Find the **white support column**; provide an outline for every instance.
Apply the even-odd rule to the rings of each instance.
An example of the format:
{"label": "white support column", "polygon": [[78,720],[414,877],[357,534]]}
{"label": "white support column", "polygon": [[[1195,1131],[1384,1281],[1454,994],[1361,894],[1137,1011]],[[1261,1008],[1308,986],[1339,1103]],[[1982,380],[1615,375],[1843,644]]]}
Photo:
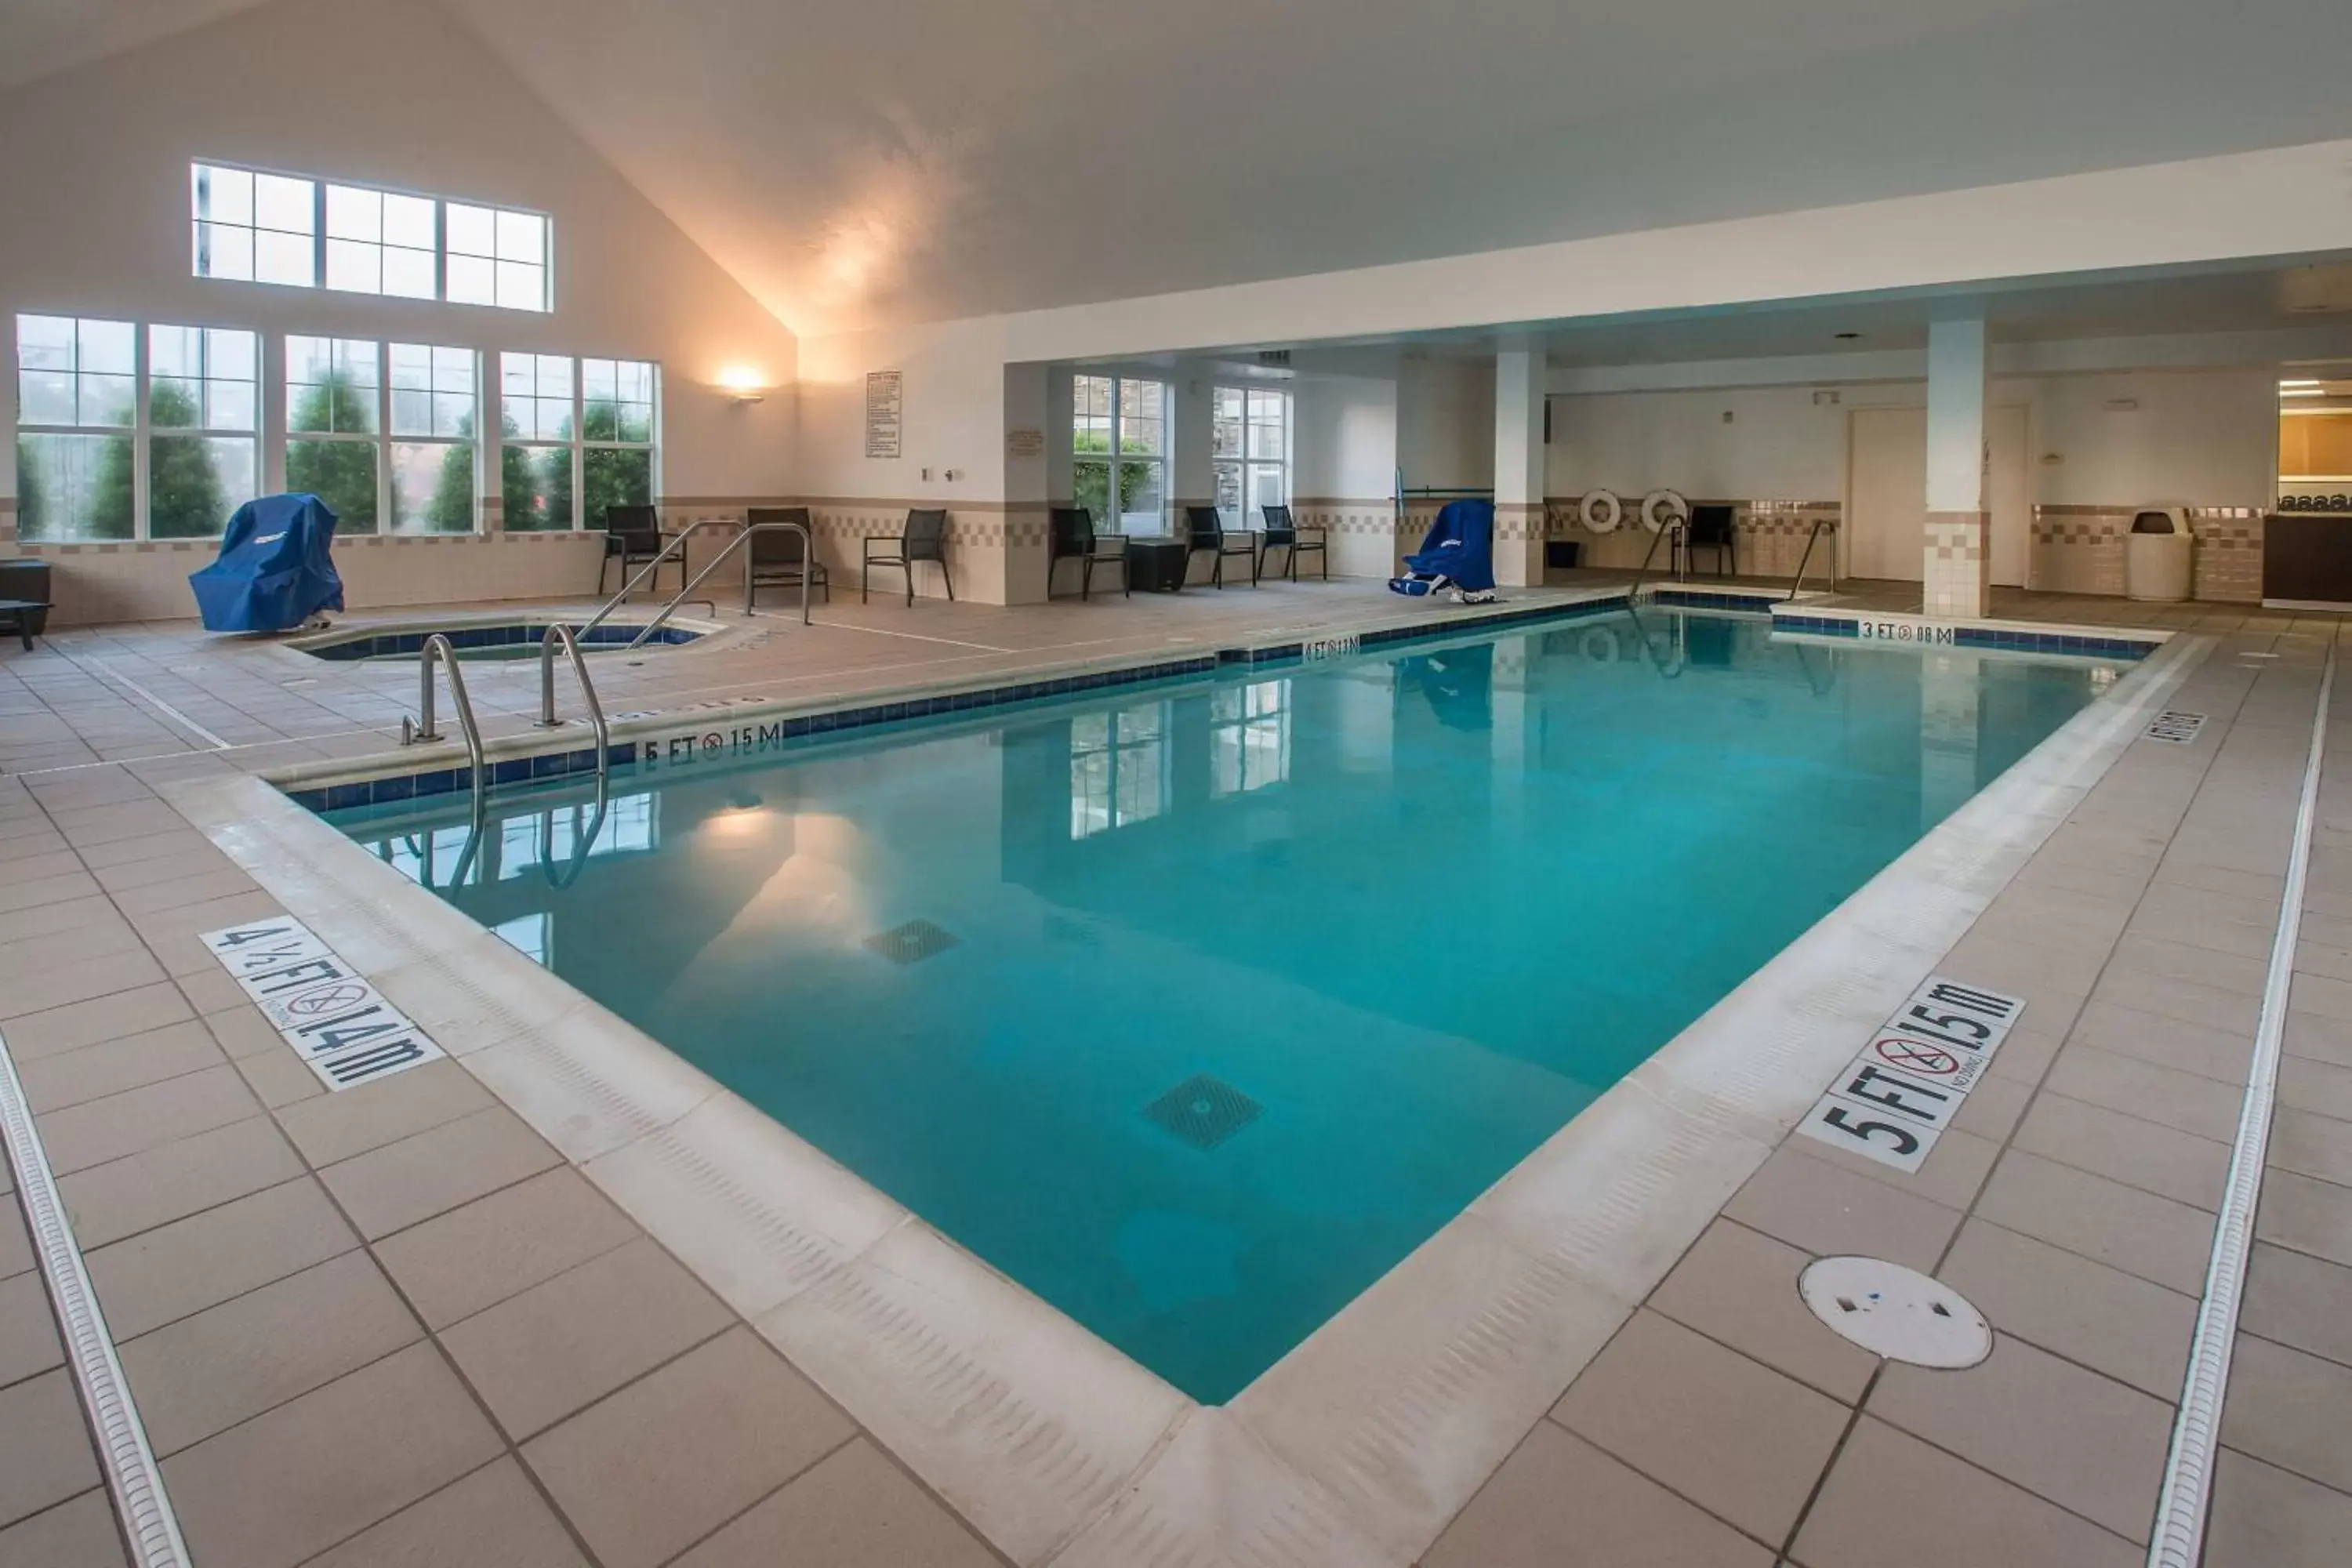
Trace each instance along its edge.
{"label": "white support column", "polygon": [[1495,565],[1498,584],[1516,586],[1538,585],[1543,582],[1546,468],[1544,430],[1547,372],[1546,355],[1540,347],[1513,345],[1503,348],[1496,355],[1494,480],[1496,515]]}
{"label": "white support column", "polygon": [[1990,595],[1990,506],[1987,489],[1986,411],[1988,389],[1985,321],[1979,320],[1935,321],[1929,326],[1923,608],[1930,616],[1973,618],[1988,614]]}
{"label": "white support column", "polygon": [[[1008,605],[1042,602],[1047,597],[1049,467],[1047,450],[1054,437],[1048,422],[1050,367],[1043,363],[1012,364],[1003,368],[1003,428],[999,446],[1003,488],[1002,531],[998,550],[982,549],[982,570],[974,574],[977,588],[970,596],[981,602]],[[1069,431],[1065,421],[1061,438],[1066,449]]]}
{"label": "white support column", "polygon": [[[1187,506],[1215,504],[1213,444],[1213,383],[1202,366],[1186,365],[1179,368],[1171,387],[1171,465],[1170,470],[1171,529],[1180,534],[1184,531]],[[1251,526],[1249,519],[1229,520],[1229,525],[1239,528]]]}

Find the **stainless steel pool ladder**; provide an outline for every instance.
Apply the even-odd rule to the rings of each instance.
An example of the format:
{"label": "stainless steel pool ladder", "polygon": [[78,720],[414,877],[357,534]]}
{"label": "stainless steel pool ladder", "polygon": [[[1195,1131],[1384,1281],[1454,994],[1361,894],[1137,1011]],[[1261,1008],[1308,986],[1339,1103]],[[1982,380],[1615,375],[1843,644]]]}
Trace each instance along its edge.
{"label": "stainless steel pool ladder", "polygon": [[[765,531],[788,531],[800,534],[803,542],[803,565],[801,573],[801,620],[804,626],[810,624],[810,584],[814,553],[813,535],[807,526],[795,522],[740,523],[730,518],[708,518],[696,521],[676,534],[578,630],[583,637],[603,623],[643,581],[673,557],[683,563],[687,543],[698,531],[724,525],[740,531],[707,564],[683,583],[677,595],[661,607],[625,647],[632,650],[644,643],[711,573],[740,551],[753,536]],[[744,609],[747,616],[751,613],[756,584],[748,567],[744,578]],[[710,605],[716,614],[715,601],[695,601]]]}
{"label": "stainless steel pool ladder", "polygon": [[541,728],[561,727],[562,721],[556,716],[554,656],[559,646],[567,654],[577,680],[595,739],[597,751],[596,770],[601,787],[609,767],[610,734],[608,723],[574,633],[569,626],[558,621],[550,625],[543,636],[540,654],[541,700]]}
{"label": "stainless steel pool ladder", "polygon": [[401,726],[401,744],[432,743],[445,738],[436,728],[434,670],[436,663],[446,669],[463,738],[467,750],[475,791],[478,794],[487,784],[483,742],[452,643],[444,633],[427,635],[419,647],[420,691],[420,720],[414,723],[404,715]]}
{"label": "stainless steel pool ladder", "polygon": [[1829,559],[1829,585],[1833,592],[1837,584],[1835,541],[1838,526],[1836,520],[1818,517],[1812,525],[1786,602],[1793,601],[1801,593],[1806,568],[1815,546],[1824,530],[1833,537]]}
{"label": "stainless steel pool ladder", "polygon": [[1670,552],[1670,561],[1675,563],[1678,581],[1682,575],[1687,552],[1683,542],[1685,526],[1684,520],[1670,520],[1654,533],[1632,585],[1631,595],[1637,595],[1640,587],[1648,575],[1658,544],[1672,535],[1675,542]]}

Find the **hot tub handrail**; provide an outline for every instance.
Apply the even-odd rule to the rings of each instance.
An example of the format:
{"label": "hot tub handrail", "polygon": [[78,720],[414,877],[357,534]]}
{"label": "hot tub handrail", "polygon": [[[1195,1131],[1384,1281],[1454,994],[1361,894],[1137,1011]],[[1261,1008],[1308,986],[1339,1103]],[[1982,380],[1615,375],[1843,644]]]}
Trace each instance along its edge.
{"label": "hot tub handrail", "polygon": [[573,630],[561,621],[550,624],[542,637],[539,658],[541,668],[541,715],[538,725],[542,728],[557,727],[561,722],[556,717],[554,654],[559,647],[567,654],[577,680],[597,744],[596,772],[601,781],[609,767],[610,735],[608,723]]}
{"label": "hot tub handrail", "polygon": [[434,668],[437,661],[446,672],[452,697],[469,758],[472,789],[478,801],[487,785],[485,752],[480,731],[467,694],[454,646],[445,634],[436,632],[425,637],[419,647],[420,693],[420,722],[413,723],[407,716],[402,717],[401,745],[437,742],[443,738],[436,727]]}
{"label": "hot tub handrail", "polygon": [[[705,579],[761,532],[781,531],[796,532],[803,541],[801,580],[801,618],[804,626],[810,624],[810,591],[814,549],[813,534],[807,526],[794,521],[772,521],[741,525],[740,531],[680,588],[677,594],[651,618],[626,647],[632,650],[645,642]],[[751,616],[756,585],[753,574],[747,564],[744,587],[745,616]]]}
{"label": "hot tub handrail", "polygon": [[[696,520],[668,538],[662,549],[623,584],[578,630],[583,637],[604,623],[648,576],[657,572],[660,566],[675,557],[682,558],[687,542],[702,529],[718,526],[740,526],[733,518],[714,517]],[[686,591],[682,589],[679,597],[682,601]]]}

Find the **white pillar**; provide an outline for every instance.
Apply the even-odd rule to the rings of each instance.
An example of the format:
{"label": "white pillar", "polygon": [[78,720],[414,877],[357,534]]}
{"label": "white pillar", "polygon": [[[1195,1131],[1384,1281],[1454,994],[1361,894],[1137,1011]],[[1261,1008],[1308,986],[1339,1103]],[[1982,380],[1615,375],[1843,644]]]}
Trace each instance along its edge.
{"label": "white pillar", "polygon": [[[1003,368],[1003,430],[999,442],[1003,495],[1001,532],[980,525],[966,531],[982,541],[976,590],[968,595],[982,602],[1008,605],[1043,602],[1047,595],[1048,449],[1054,438],[1048,425],[1050,367],[1041,363],[1007,363]],[[1068,437],[1066,423],[1061,438],[1066,447]]]}
{"label": "white pillar", "polygon": [[1987,349],[1985,321],[1979,320],[1935,321],[1929,326],[1923,609],[1929,616],[1979,618],[1989,613],[1990,518],[1986,470]]}
{"label": "white pillar", "polygon": [[[1213,445],[1213,380],[1201,366],[1181,366],[1171,388],[1171,466],[1170,469],[1171,530],[1181,534],[1186,528],[1186,507],[1215,504]],[[1254,518],[1226,518],[1226,525],[1236,529],[1255,526]]]}
{"label": "white pillar", "polygon": [[1495,561],[1497,582],[1507,585],[1538,585],[1542,583],[1545,526],[1546,449],[1543,437],[1548,363],[1542,348],[1515,345],[1503,348],[1496,356],[1494,479],[1496,516]]}

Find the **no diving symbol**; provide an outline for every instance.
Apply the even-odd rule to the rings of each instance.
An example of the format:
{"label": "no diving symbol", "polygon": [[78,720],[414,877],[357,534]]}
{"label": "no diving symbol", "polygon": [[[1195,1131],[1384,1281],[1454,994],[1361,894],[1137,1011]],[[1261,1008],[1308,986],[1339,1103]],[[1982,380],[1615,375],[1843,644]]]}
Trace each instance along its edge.
{"label": "no diving symbol", "polygon": [[720,748],[723,743],[723,737],[716,732],[708,732],[701,739],[702,748],[706,751],[715,751]]}
{"label": "no diving symbol", "polygon": [[1886,1036],[1874,1040],[1869,1053],[1886,1065],[1910,1073],[1935,1078],[1949,1078],[1958,1074],[1964,1066],[1961,1057],[1950,1049],[1899,1036]]}
{"label": "no diving symbol", "polygon": [[344,982],[308,990],[287,1000],[285,1009],[289,1015],[306,1017],[329,1016],[342,1011],[368,998],[370,989],[361,982]]}

